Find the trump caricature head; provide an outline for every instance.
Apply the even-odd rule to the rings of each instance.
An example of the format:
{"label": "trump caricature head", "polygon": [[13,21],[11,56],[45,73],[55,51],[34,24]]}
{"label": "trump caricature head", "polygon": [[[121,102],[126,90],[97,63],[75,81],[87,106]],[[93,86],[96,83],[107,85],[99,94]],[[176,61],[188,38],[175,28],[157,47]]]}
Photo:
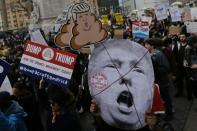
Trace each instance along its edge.
{"label": "trump caricature head", "polygon": [[99,108],[100,108],[100,114],[102,118],[107,124],[112,126],[123,129],[134,130],[139,129],[146,125],[145,122],[145,112],[151,108],[153,93],[154,74],[152,65],[151,58],[147,50],[142,46],[134,42],[127,40],[109,40],[96,46],[93,52],[89,63],[88,74],[88,79],[89,87],[91,95],[95,98]]}

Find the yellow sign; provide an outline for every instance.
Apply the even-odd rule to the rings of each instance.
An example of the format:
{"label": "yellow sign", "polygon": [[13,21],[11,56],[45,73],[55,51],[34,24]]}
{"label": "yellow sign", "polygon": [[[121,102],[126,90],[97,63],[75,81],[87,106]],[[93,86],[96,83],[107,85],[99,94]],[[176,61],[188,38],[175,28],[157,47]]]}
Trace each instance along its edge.
{"label": "yellow sign", "polygon": [[108,23],[109,22],[108,17],[107,15],[102,15],[101,17],[103,25],[107,25]]}
{"label": "yellow sign", "polygon": [[120,13],[116,13],[114,14],[116,21],[116,25],[122,25],[123,23],[123,17]]}

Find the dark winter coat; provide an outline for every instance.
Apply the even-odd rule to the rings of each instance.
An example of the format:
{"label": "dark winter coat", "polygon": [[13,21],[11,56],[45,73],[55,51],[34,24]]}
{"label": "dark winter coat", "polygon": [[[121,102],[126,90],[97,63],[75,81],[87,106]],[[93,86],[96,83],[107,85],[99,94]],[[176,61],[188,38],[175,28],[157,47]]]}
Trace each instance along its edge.
{"label": "dark winter coat", "polygon": [[0,131],[27,131],[26,125],[25,124],[23,120],[23,118],[27,116],[27,115],[23,110],[23,109],[17,102],[13,101],[12,101],[12,103],[9,108],[8,108],[6,112],[2,113],[1,111],[0,114]]}

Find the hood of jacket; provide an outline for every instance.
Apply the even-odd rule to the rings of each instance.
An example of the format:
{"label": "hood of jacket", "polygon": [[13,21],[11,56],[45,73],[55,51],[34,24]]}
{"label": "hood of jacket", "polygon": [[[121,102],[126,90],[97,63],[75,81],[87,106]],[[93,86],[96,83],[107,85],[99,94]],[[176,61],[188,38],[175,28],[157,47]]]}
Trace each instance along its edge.
{"label": "hood of jacket", "polygon": [[16,115],[14,116],[22,118],[27,116],[27,115],[26,111],[25,113],[22,107],[20,106],[18,102],[14,101],[12,101],[12,103],[5,113],[4,112],[5,116]]}

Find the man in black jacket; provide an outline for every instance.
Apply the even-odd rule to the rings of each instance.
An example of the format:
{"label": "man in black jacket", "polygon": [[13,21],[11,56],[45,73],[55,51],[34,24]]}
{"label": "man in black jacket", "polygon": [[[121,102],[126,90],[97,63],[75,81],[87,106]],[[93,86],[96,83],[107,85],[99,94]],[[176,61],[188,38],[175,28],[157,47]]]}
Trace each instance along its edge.
{"label": "man in black jacket", "polygon": [[163,53],[155,48],[157,43],[158,42],[154,39],[149,39],[145,41],[145,47],[148,49],[151,54],[153,65],[155,77],[155,82],[158,83],[158,84],[160,88],[160,92],[163,99],[165,103],[166,111],[166,115],[165,119],[167,120],[171,120],[173,118],[172,107],[172,101],[170,96],[169,91],[170,84],[169,79],[168,77],[170,68],[169,63],[167,59]]}
{"label": "man in black jacket", "polygon": [[186,48],[185,53],[184,65],[187,69],[187,76],[189,79],[189,83],[190,83],[189,85],[192,90],[192,91],[196,98],[197,96],[197,36],[190,36],[188,39],[188,41],[189,47]]}
{"label": "man in black jacket", "polygon": [[[187,46],[187,39],[185,34],[181,34],[180,36],[179,34],[179,41],[175,42],[175,43],[172,47],[172,51],[175,57],[177,65],[175,66],[177,67],[176,70],[176,79],[177,93],[174,95],[177,97],[183,96],[184,82],[185,79],[186,81],[186,85],[187,83],[187,78],[185,78],[186,76],[186,70],[183,65],[184,56],[185,54],[185,50]],[[187,90],[187,96],[189,100],[193,97],[191,97],[191,92],[188,87]]]}

